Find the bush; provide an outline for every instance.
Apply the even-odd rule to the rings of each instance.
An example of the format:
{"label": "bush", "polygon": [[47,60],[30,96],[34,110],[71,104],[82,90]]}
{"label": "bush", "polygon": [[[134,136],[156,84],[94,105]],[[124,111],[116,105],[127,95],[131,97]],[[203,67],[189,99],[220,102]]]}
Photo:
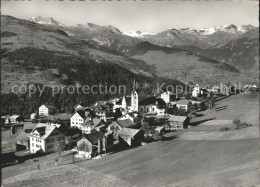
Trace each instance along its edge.
{"label": "bush", "polygon": [[239,129],[239,127],[240,123],[241,123],[239,119],[235,119],[234,121],[233,119],[233,124],[235,128],[235,129]]}
{"label": "bush", "polygon": [[218,130],[221,131],[228,131],[230,129],[227,127],[222,127]]}
{"label": "bush", "polygon": [[235,129],[244,128],[251,126],[251,125],[244,122],[242,123],[239,119],[235,119],[234,121],[233,119],[233,124]]}

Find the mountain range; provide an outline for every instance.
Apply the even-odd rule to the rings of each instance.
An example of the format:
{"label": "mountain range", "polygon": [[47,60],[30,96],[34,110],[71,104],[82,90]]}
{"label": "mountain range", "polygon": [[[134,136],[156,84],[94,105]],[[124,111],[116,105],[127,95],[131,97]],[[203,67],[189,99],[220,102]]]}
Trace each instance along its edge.
{"label": "mountain range", "polygon": [[[154,34],[143,32],[130,32],[125,33],[113,26],[100,26],[92,23],[78,24],[67,26],[51,18],[34,17],[27,20],[19,19],[14,17],[1,15],[1,44],[3,51],[8,55],[26,48],[39,49],[49,51],[56,54],[71,55],[75,56],[81,60],[90,61],[101,64],[104,63],[111,63],[116,64],[136,74],[149,77],[161,77],[169,79],[175,79],[188,84],[217,84],[221,82],[241,83],[255,81],[258,77],[259,57],[258,52],[259,28],[249,25],[236,26],[232,25],[197,30],[188,28],[184,29],[171,29]],[[9,66],[14,65],[10,61],[10,56],[6,55],[1,58],[2,66]]]}

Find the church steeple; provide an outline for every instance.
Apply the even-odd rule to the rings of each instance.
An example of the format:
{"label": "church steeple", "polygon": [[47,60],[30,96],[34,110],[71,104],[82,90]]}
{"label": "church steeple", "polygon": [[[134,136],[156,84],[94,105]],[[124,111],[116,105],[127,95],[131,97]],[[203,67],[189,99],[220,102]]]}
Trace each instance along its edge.
{"label": "church steeple", "polygon": [[133,85],[133,89],[131,93],[131,106],[132,104],[131,108],[132,106],[132,111],[138,112],[138,101],[139,103],[138,99],[138,95],[136,89],[136,85],[137,85],[134,77]]}

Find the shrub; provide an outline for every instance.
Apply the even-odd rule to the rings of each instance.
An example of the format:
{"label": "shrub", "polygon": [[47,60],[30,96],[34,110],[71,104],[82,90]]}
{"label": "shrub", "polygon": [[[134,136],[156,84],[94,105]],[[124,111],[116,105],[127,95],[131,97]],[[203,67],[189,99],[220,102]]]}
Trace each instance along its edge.
{"label": "shrub", "polygon": [[221,131],[228,131],[230,129],[227,127],[222,127],[218,130]]}
{"label": "shrub", "polygon": [[233,119],[233,124],[235,128],[235,129],[239,129],[240,123],[241,123],[239,119],[235,119],[234,121]]}

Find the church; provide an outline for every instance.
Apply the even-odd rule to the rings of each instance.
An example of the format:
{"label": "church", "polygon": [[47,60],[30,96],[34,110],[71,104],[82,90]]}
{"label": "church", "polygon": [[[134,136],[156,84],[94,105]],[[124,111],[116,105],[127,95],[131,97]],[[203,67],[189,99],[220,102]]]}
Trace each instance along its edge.
{"label": "church", "polygon": [[136,89],[135,88],[135,79],[133,83],[134,87],[133,85],[133,90],[131,91],[131,95],[129,96],[123,96],[121,107],[121,110],[123,114],[125,114],[131,112],[138,112],[138,106],[139,108],[138,104],[139,100],[138,99],[138,94]]}

